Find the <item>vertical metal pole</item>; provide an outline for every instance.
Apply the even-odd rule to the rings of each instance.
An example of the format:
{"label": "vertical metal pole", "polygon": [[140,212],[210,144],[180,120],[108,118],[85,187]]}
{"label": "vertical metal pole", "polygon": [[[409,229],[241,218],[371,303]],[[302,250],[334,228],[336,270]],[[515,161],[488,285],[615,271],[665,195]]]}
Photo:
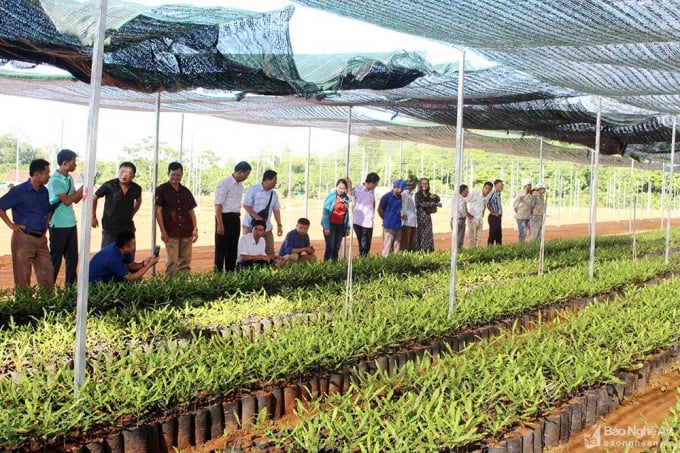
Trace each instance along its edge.
{"label": "vertical metal pole", "polygon": [[184,113],[182,113],[181,116],[180,138],[179,155],[178,160],[181,164],[182,161],[183,153],[183,147],[184,127],[185,126],[184,119],[185,121]]}
{"label": "vertical metal pole", "polygon": [[322,187],[322,156],[319,156],[319,169],[318,188],[317,193],[319,202],[321,203],[322,198],[323,200]]}
{"label": "vertical metal pole", "polygon": [[667,215],[666,232],[666,238],[664,258],[664,263],[668,264],[669,261],[670,245],[671,213],[672,209],[672,199],[674,183],[673,175],[674,171],[674,157],[676,141],[677,115],[673,115],[671,149],[671,157],[669,173],[668,192],[669,195]]}
{"label": "vertical metal pole", "polygon": [[304,208],[305,218],[309,218],[308,215],[309,195],[310,173],[311,144],[311,126],[308,129],[308,141],[306,161],[305,168],[305,184],[304,193],[305,191]]}
{"label": "vertical metal pole", "polygon": [[539,147],[539,178],[538,178],[540,182],[543,182],[544,176],[544,163],[543,159],[544,143],[543,138],[540,138]]}
{"label": "vertical metal pole", "polygon": [[648,172],[647,193],[647,214],[651,214],[651,201],[652,191],[651,178],[651,174],[652,173]]}
{"label": "vertical metal pole", "polygon": [[630,192],[631,200],[631,204],[629,207],[629,233],[632,233],[633,229],[633,209],[634,211],[633,203],[635,196],[636,191],[636,187],[634,183],[634,159],[631,159],[631,165],[630,169],[631,169],[630,175],[631,185],[630,189],[631,193]]}
{"label": "vertical metal pole", "polygon": [[[543,275],[544,271],[544,266],[545,244],[545,234],[547,215],[547,209],[544,209],[540,235],[539,263],[539,267],[538,272],[539,275]],[[547,206],[547,203],[544,205]]]}
{"label": "vertical metal pole", "polygon": [[[545,236],[544,238],[545,231],[546,213],[547,209],[545,207],[542,220],[540,236],[539,263],[538,273],[541,275],[543,274],[544,266],[544,256]],[[544,172],[543,145],[543,138],[540,138],[539,147],[539,182],[543,182]]]}
{"label": "vertical metal pole", "polygon": [[20,163],[20,141],[19,136],[17,133],[16,142],[16,152],[15,173],[15,185],[19,184],[20,183],[19,179]]}
{"label": "vertical metal pole", "polygon": [[[666,182],[665,162],[662,162],[662,176],[661,189],[660,212],[660,216],[659,214],[661,224],[660,228],[663,229],[664,225],[664,213],[663,215],[665,204]],[[675,137],[675,134],[673,134],[672,141]]]}
{"label": "vertical metal pole", "polygon": [[289,162],[288,185],[287,193],[286,220],[286,231],[291,230],[291,223],[290,214],[291,210],[292,186],[293,182],[292,178],[293,170],[293,153],[292,148],[289,148]]}
{"label": "vertical metal pole", "polygon": [[589,273],[590,279],[594,278],[595,243],[596,233],[596,219],[598,187],[599,161],[599,157],[601,137],[601,97],[598,95],[597,106],[596,133],[595,140],[595,146],[593,152],[593,162],[591,174],[590,213],[590,231],[591,235],[590,240],[590,252]]}
{"label": "vertical metal pole", "polygon": [[[156,99],[155,117],[156,123],[155,127],[153,168],[152,183],[151,221],[151,250],[153,250],[156,245],[156,210],[155,199],[156,189],[158,185],[158,167],[159,151],[160,129],[160,113],[161,95],[158,91]],[[150,268],[150,275],[155,276],[155,265]]]}
{"label": "vertical metal pole", "polygon": [[83,204],[80,225],[84,228],[80,237],[78,270],[76,328],[76,339],[74,361],[74,386],[76,397],[85,380],[87,315],[89,280],[89,262],[91,231],[90,227],[93,215],[92,202],[90,195],[94,185],[94,177],[96,170],[96,152],[98,123],[105,34],[107,5],[107,0],[98,0],[95,27],[97,32],[94,38],[91,75],[86,150],[88,161],[85,171]]}
{"label": "vertical metal pole", "polygon": [[[353,194],[349,193],[350,201],[350,205],[348,211],[350,229],[348,253],[347,256],[347,271],[346,288],[345,309],[345,313],[348,317],[351,312],[353,271],[352,266],[352,256],[353,230],[352,226],[353,222]],[[346,162],[346,177],[350,179],[350,161],[351,139],[352,115],[352,107],[349,107],[347,126],[347,139]]]}
{"label": "vertical metal pole", "polygon": [[402,178],[404,177],[403,172],[403,141],[399,140],[399,177]]}
{"label": "vertical metal pole", "polygon": [[634,261],[637,257],[636,236],[636,221],[637,199],[637,194],[635,194],[634,197],[633,212],[632,235],[632,253]]}
{"label": "vertical metal pole", "polygon": [[562,183],[561,168],[561,164],[558,164],[556,180],[557,185],[557,195],[558,193],[557,202],[557,221],[558,227],[561,226],[561,220],[562,200],[563,192]]}
{"label": "vertical metal pole", "polygon": [[462,50],[459,59],[459,71],[457,101],[456,146],[456,152],[454,174],[453,207],[454,211],[452,226],[452,245],[451,249],[450,278],[449,307],[448,311],[449,317],[453,314],[455,308],[456,296],[456,286],[457,262],[458,248],[457,240],[458,230],[457,213],[460,194],[459,189],[462,177],[462,169],[461,169],[463,150],[463,131],[464,87],[465,57],[465,50]]}

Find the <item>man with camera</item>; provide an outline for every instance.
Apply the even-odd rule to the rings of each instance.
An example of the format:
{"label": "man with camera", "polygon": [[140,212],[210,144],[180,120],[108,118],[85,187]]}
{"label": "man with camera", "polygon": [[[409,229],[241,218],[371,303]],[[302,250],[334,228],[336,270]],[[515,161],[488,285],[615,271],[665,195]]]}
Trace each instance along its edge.
{"label": "man with camera", "polygon": [[131,231],[127,230],[119,233],[114,243],[108,245],[95,254],[90,261],[89,268],[89,283],[105,282],[103,283],[113,282],[128,281],[142,278],[149,269],[159,261],[157,254],[159,250],[154,250],[154,256],[148,257],[141,262],[135,262],[134,257],[136,246],[135,234]]}
{"label": "man with camera", "polygon": [[263,175],[262,183],[250,187],[246,192],[243,202],[243,206],[246,212],[242,225],[244,235],[252,232],[252,225],[255,220],[262,220],[266,222],[266,227],[263,237],[265,241],[266,255],[275,256],[273,229],[270,219],[272,211],[277,224],[277,236],[282,236],[283,232],[283,228],[280,216],[280,205],[278,195],[274,189],[277,183],[277,173],[273,170],[266,170]]}

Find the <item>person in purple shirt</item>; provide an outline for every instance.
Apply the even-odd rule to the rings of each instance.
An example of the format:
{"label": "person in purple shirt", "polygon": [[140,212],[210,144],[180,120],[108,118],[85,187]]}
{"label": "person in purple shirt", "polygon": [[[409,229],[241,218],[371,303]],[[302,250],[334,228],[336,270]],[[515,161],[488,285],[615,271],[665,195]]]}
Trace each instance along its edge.
{"label": "person in purple shirt", "polygon": [[378,214],[383,220],[383,242],[382,255],[386,257],[391,253],[398,253],[400,249],[402,222],[406,217],[402,212],[402,191],[407,188],[405,181],[399,179],[394,182],[392,191],[385,194],[381,197],[378,207]]}
{"label": "person in purple shirt", "polygon": [[294,263],[307,261],[312,262],[316,262],[315,250],[311,244],[308,232],[310,225],[310,221],[305,217],[298,219],[295,229],[290,231],[286,236],[279,250],[279,256],[286,262]]}
{"label": "person in purple shirt", "polygon": [[136,248],[135,234],[131,231],[125,230],[118,234],[115,242],[106,246],[94,255],[90,261],[89,268],[89,282],[92,283],[102,282],[106,283],[111,282],[118,282],[138,279],[143,277],[146,272],[159,261],[158,256],[151,256],[147,258],[142,262],[134,262],[134,255]]}
{"label": "person in purple shirt", "polygon": [[[5,195],[0,198],[0,217],[13,232],[11,239],[11,247],[14,281],[16,288],[26,288],[30,286],[31,270],[35,272],[37,282],[40,287],[50,289],[54,284],[54,274],[52,262],[48,247],[46,233],[51,212],[51,206],[49,202],[49,193],[46,185],[50,178],[50,163],[43,159],[35,159],[29,164],[29,180],[12,188]],[[12,209],[12,221],[7,214],[8,209]]]}

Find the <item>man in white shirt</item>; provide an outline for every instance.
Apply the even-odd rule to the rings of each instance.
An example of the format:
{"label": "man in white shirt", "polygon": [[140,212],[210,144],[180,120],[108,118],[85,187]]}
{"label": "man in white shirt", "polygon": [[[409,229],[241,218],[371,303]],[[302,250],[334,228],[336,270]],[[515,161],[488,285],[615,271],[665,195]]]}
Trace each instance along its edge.
{"label": "man in white shirt", "polygon": [[242,182],[250,175],[251,167],[245,160],[237,163],[232,174],[218,183],[215,192],[215,213],[216,223],[215,246],[215,270],[218,272],[234,270],[236,265],[237,249],[240,233],[240,214],[243,191]]}
{"label": "man in white shirt", "polygon": [[274,255],[268,255],[265,251],[265,243],[263,237],[266,224],[264,220],[253,220],[252,232],[244,234],[238,242],[238,257],[236,260],[236,264],[243,267],[250,266],[256,266],[273,263],[275,259]]}
{"label": "man in white shirt", "polygon": [[454,209],[454,204],[457,197],[452,197],[451,216],[450,226],[453,231],[453,222],[456,221],[458,226],[457,229],[457,246],[459,250],[463,247],[466,223],[467,220],[472,218],[467,209],[467,198],[469,194],[469,189],[467,185],[463,184],[459,187],[458,205],[457,209]]}
{"label": "man in white shirt", "polygon": [[380,178],[376,173],[372,172],[367,174],[364,183],[354,188],[353,195],[354,195],[353,206],[353,225],[358,243],[360,256],[368,256],[371,245],[375,212],[375,197],[374,190]]}
{"label": "man in white shirt", "polygon": [[487,201],[487,197],[493,188],[493,184],[489,181],[485,182],[481,191],[471,192],[467,199],[468,212],[471,216],[468,221],[469,241],[469,248],[479,247],[481,244],[481,239],[483,228],[484,213]]}
{"label": "man in white shirt", "polygon": [[265,251],[265,241],[263,237],[265,230],[266,224],[264,220],[259,219],[254,221],[252,225],[252,232],[243,235],[238,242],[238,252],[237,265],[245,267],[248,266],[263,265],[272,263],[275,259],[274,255],[268,255]]}
{"label": "man in white shirt", "polygon": [[404,218],[402,227],[400,251],[415,251],[416,233],[417,221],[415,201],[415,189],[418,184],[418,179],[414,176],[410,176],[406,182],[407,190],[402,191],[402,218]]}
{"label": "man in white shirt", "polygon": [[244,235],[252,231],[252,224],[254,220],[264,220],[266,223],[264,238],[266,246],[266,252],[269,256],[275,254],[273,231],[273,227],[270,219],[272,211],[277,224],[277,236],[282,236],[283,230],[280,214],[280,204],[277,192],[274,189],[277,183],[277,173],[273,170],[266,170],[263,175],[262,183],[250,187],[246,192],[243,202],[243,207],[246,212],[242,224]]}

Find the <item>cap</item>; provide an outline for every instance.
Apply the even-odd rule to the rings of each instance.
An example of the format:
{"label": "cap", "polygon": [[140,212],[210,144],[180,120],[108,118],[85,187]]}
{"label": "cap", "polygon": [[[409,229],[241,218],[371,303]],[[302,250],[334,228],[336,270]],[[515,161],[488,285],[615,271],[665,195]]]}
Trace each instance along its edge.
{"label": "cap", "polygon": [[393,187],[396,187],[401,189],[404,190],[407,188],[406,182],[404,180],[400,179],[394,181]]}
{"label": "cap", "polygon": [[542,182],[538,182],[534,188],[537,190],[542,189],[546,189],[546,185]]}
{"label": "cap", "polygon": [[531,179],[525,179],[523,180],[522,181],[522,187],[533,184]]}

